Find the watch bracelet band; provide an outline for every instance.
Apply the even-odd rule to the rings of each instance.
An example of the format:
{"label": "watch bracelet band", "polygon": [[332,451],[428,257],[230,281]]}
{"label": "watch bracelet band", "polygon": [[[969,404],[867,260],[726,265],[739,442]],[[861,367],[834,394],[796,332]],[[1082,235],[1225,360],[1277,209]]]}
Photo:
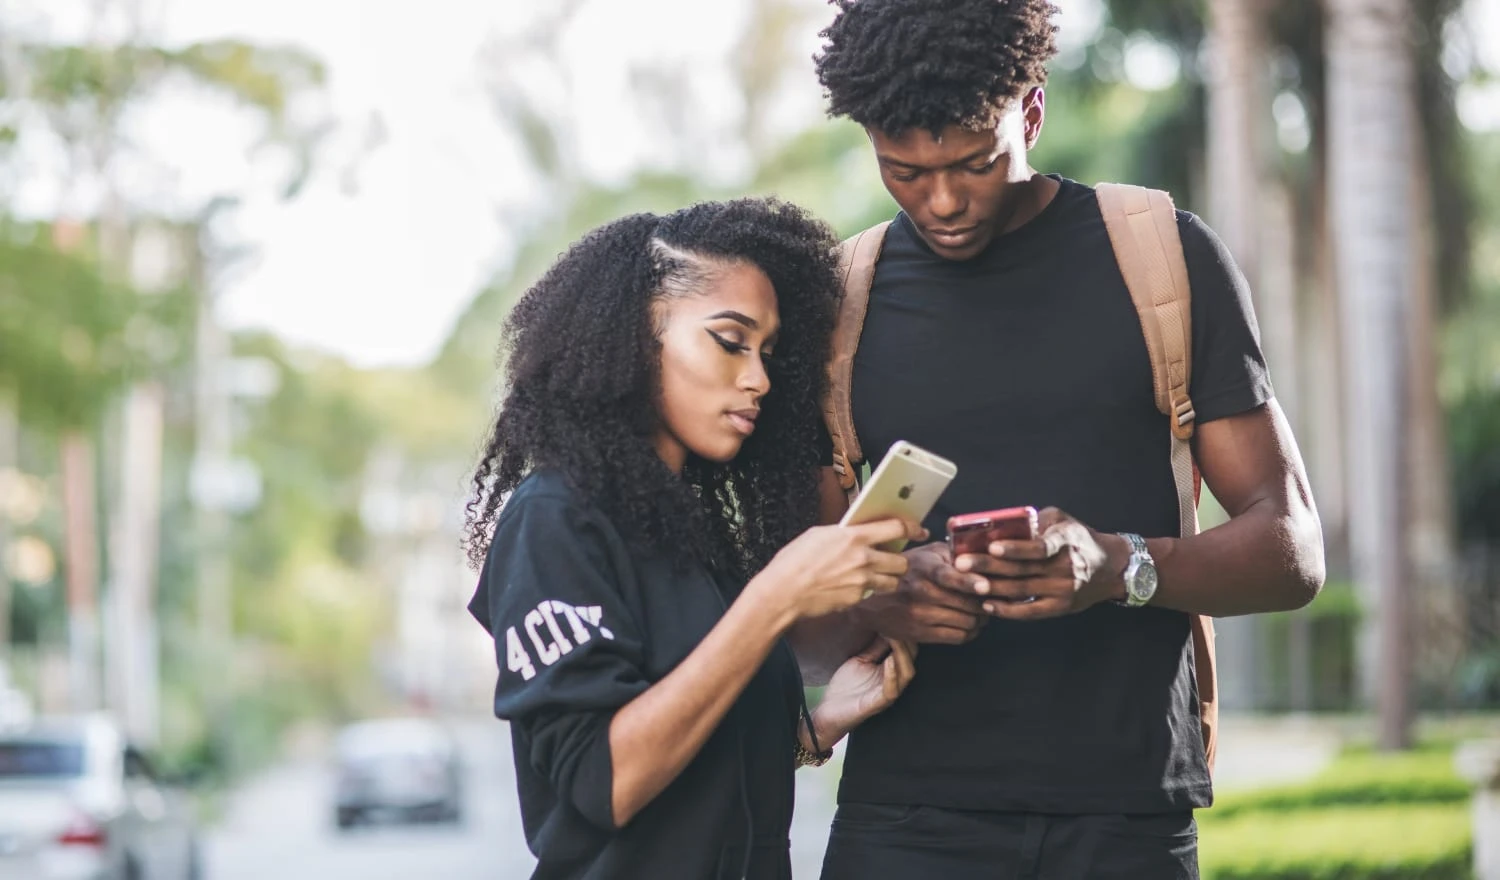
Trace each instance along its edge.
{"label": "watch bracelet band", "polygon": [[[1148,561],[1152,561],[1147,543],[1143,537],[1137,534],[1128,532],[1119,532],[1118,535],[1126,539],[1131,549],[1131,556],[1127,562],[1125,573],[1128,574],[1139,556]],[[1144,606],[1146,602],[1137,600],[1127,581],[1125,599],[1115,600],[1115,604],[1129,608],[1139,608]]]}
{"label": "watch bracelet band", "polygon": [[831,746],[823,754],[817,754],[806,748],[802,743],[799,737],[795,743],[795,758],[797,767],[808,766],[818,767],[824,765],[832,758],[834,751]]}

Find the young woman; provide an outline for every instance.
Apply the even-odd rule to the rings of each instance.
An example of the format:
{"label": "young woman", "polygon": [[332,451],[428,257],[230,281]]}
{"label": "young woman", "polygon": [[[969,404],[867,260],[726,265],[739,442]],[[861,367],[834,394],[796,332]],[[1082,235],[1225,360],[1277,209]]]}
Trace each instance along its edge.
{"label": "young woman", "polygon": [[874,643],[836,672],[816,713],[807,713],[795,659],[781,638],[794,623],[852,606],[869,590],[892,590],[907,567],[903,556],[873,549],[889,539],[921,537],[920,525],[898,521],[816,528],[821,391],[838,288],[831,231],[793,206],[765,199],[697,205],[666,216],[634,215],[604,226],[576,243],[517,304],[505,329],[508,389],[475,479],[467,527],[468,550],[483,575],[470,609],[494,637],[500,669],[495,714],[510,722],[525,834],[538,863],[534,878],[788,878],[794,767],[820,761],[850,728],[889,705],[913,677],[912,652],[903,644]]}

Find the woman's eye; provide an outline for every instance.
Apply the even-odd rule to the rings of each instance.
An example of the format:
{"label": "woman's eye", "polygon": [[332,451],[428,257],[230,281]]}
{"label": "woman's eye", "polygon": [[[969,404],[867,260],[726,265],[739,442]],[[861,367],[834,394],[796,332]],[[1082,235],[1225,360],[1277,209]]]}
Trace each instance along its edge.
{"label": "woman's eye", "polygon": [[710,330],[709,335],[714,339],[716,343],[726,351],[732,353],[742,353],[748,351],[749,347],[745,345],[731,340],[715,332]]}

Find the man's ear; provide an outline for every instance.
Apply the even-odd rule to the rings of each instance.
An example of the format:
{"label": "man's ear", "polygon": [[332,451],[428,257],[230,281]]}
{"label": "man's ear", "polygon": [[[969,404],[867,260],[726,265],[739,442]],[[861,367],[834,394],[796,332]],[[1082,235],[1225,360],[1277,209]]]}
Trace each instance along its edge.
{"label": "man's ear", "polygon": [[1034,148],[1038,140],[1043,126],[1045,115],[1045,96],[1044,89],[1040,86],[1035,86],[1026,93],[1022,100],[1022,109],[1024,121],[1025,148],[1029,151]]}

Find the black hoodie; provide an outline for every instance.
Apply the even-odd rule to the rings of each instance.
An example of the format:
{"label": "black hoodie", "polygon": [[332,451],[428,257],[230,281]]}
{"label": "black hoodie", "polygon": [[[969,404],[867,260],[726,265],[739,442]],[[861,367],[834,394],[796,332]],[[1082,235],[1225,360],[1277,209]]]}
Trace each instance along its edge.
{"label": "black hoodie", "polygon": [[[538,862],[533,878],[675,878],[711,880],[744,876],[760,880],[790,878],[789,829],[792,814],[795,730],[801,702],[801,680],[790,651],[780,643],[714,733],[683,772],[621,829],[613,823],[609,725],[615,712],[675,668],[721,618],[738,585],[726,591],[704,567],[686,570],[666,559],[633,552],[610,522],[556,471],[541,470],[528,476],[505,503],[470,611],[495,639],[499,671],[494,714],[510,723],[525,837]],[[749,859],[744,845],[753,838]]]}

